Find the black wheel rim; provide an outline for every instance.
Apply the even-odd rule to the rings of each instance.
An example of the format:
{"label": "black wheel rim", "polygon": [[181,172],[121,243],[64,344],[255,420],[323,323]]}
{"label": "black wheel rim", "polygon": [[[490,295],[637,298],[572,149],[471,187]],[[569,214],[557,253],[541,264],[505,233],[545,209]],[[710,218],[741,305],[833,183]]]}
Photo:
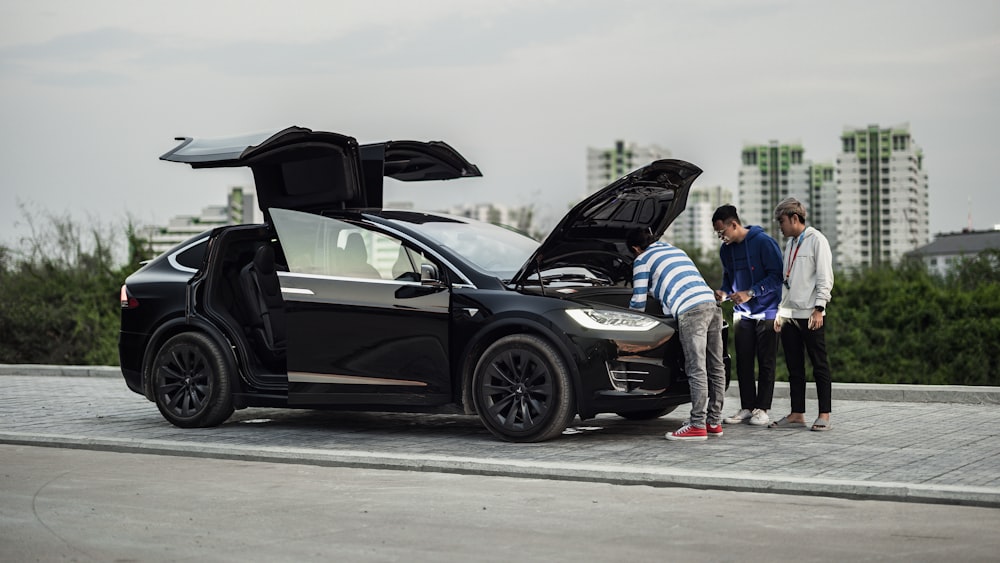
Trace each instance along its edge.
{"label": "black wheel rim", "polygon": [[549,410],[554,394],[553,379],[548,365],[537,355],[525,350],[507,350],[493,358],[487,370],[481,389],[488,414],[494,423],[505,431],[514,433],[528,431],[544,421]]}
{"label": "black wheel rim", "polygon": [[176,347],[170,350],[168,359],[158,367],[158,393],[162,397],[165,408],[178,417],[186,418],[197,415],[207,403],[211,390],[210,368],[205,354],[196,346],[185,345]]}

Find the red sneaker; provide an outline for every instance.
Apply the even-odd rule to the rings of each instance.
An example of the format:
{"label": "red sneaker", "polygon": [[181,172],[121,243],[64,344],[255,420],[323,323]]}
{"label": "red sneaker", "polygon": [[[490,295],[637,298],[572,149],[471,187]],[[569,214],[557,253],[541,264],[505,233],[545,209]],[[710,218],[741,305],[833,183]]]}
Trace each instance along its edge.
{"label": "red sneaker", "polygon": [[706,426],[707,436],[710,437],[719,437],[723,436],[723,428],[721,424],[715,425],[709,424]]}
{"label": "red sneaker", "polygon": [[668,433],[664,436],[667,440],[676,441],[694,441],[707,440],[707,432],[705,428],[693,426],[689,424],[686,424],[676,431]]}

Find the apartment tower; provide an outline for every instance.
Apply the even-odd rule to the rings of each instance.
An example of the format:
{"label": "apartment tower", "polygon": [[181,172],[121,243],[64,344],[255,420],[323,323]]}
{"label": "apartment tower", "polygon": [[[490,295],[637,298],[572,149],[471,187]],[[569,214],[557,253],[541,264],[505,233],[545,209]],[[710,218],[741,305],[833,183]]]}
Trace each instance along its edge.
{"label": "apartment tower", "polygon": [[701,253],[702,257],[708,259],[716,257],[721,242],[716,235],[711,219],[715,211],[719,206],[733,202],[733,195],[731,191],[720,186],[712,187],[693,187],[689,194],[684,212],[678,216],[664,234],[663,238],[672,244],[690,251],[697,251]]}
{"label": "apartment tower", "polygon": [[773,219],[773,211],[779,202],[789,196],[794,196],[810,206],[808,199],[811,174],[808,163],[803,161],[804,148],[799,144],[781,144],[777,140],[765,145],[744,145],[741,157],[742,162],[738,181],[739,201],[738,210],[744,225],[759,225],[780,242],[781,236]]}
{"label": "apartment tower", "polygon": [[627,143],[619,139],[611,149],[587,147],[587,196],[592,194],[632,171],[657,160],[671,157],[671,152],[657,145],[641,146],[634,143]]}
{"label": "apartment tower", "polygon": [[841,137],[842,152],[837,156],[837,176],[839,184],[837,203],[838,217],[836,264],[841,269],[854,269],[895,264],[908,252],[927,244],[929,240],[929,209],[928,179],[922,165],[923,152],[913,141],[907,124],[886,128],[871,124],[867,128],[845,127]]}
{"label": "apartment tower", "polygon": [[804,158],[804,147],[799,143],[782,143],[772,141],[765,145],[744,144],[741,157],[742,163],[739,173],[739,213],[745,225],[760,225],[783,246],[784,240],[773,217],[773,212],[778,203],[789,197],[794,197],[804,204],[808,213],[807,223],[825,232],[836,230],[836,188],[833,165],[828,163],[815,164]]}

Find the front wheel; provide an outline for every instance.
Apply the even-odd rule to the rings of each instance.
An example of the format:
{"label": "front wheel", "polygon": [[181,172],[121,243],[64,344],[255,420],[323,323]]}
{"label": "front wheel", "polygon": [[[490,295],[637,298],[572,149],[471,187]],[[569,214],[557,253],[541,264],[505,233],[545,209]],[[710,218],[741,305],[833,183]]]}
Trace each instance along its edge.
{"label": "front wheel", "polygon": [[230,417],[234,411],[230,382],[230,369],[221,348],[205,334],[194,332],[187,332],[170,337],[156,354],[153,365],[153,382],[156,405],[165,419],[177,426],[187,428],[217,426]]}
{"label": "front wheel", "polygon": [[540,442],[560,435],[575,415],[573,392],[568,368],[558,351],[544,339],[532,335],[518,334],[501,338],[488,347],[477,363],[473,378],[473,397],[476,410],[487,429],[497,437],[514,442]]}

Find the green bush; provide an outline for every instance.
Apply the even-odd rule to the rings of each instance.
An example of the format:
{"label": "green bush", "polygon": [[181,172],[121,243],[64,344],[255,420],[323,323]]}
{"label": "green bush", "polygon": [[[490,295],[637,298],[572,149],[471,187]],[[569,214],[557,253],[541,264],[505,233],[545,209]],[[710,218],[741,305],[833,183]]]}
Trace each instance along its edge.
{"label": "green bush", "polygon": [[[16,363],[118,365],[117,343],[120,313],[120,287],[125,277],[138,267],[139,254],[132,252],[126,265],[116,265],[113,258],[114,234],[98,225],[85,234],[69,217],[46,214],[40,218],[27,214],[31,235],[22,240],[18,247],[0,246],[0,350],[0,363]],[[130,226],[125,232],[130,243],[138,242]]]}
{"label": "green bush", "polygon": [[[960,262],[947,278],[939,278],[929,273],[921,262],[905,262],[894,268],[883,268],[851,274],[838,274],[826,319],[828,351],[834,382],[984,385],[1000,385],[1000,250],[989,250],[977,257]],[[787,380],[787,373],[780,350],[778,379]]]}

